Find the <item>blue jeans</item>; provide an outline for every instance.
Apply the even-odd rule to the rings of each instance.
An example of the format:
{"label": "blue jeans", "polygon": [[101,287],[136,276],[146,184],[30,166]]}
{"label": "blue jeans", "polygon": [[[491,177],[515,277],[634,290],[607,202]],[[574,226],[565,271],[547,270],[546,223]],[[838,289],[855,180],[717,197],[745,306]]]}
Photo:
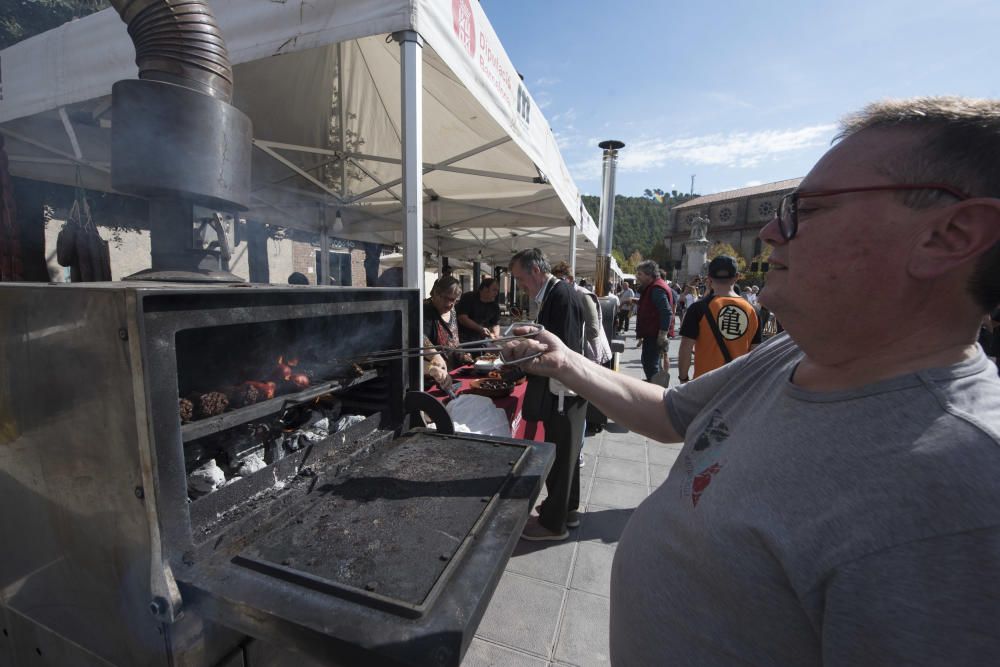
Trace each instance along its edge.
{"label": "blue jeans", "polygon": [[661,358],[661,351],[658,343],[657,336],[653,336],[644,338],[642,343],[641,360],[644,372],[647,380],[651,380],[654,375],[662,369]]}

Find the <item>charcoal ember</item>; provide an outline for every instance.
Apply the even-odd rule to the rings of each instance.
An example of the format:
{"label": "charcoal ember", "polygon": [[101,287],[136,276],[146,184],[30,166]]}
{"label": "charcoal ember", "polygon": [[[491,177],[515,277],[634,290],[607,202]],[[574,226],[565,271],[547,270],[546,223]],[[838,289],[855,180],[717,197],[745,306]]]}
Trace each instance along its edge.
{"label": "charcoal ember", "polygon": [[249,382],[246,382],[231,388],[226,392],[229,400],[229,405],[234,408],[239,408],[256,403],[262,399],[264,394],[258,386]]}
{"label": "charcoal ember", "polygon": [[253,385],[260,393],[260,400],[266,400],[273,399],[276,394],[276,383],[272,381],[267,382],[249,381],[243,384]]}
{"label": "charcoal ember", "polygon": [[353,378],[358,378],[364,375],[364,370],[361,366],[356,363],[352,363],[350,367],[351,373]]}
{"label": "charcoal ember", "polygon": [[223,392],[213,391],[195,395],[191,397],[195,411],[195,417],[199,419],[205,418],[222,414],[229,407],[229,400]]}
{"label": "charcoal ember", "polygon": [[194,404],[190,400],[183,398],[179,398],[179,412],[181,423],[187,423],[193,420],[194,413]]}
{"label": "charcoal ember", "polygon": [[279,363],[274,370],[273,376],[276,381],[290,381],[292,374],[292,368],[286,364]]}
{"label": "charcoal ember", "polygon": [[290,376],[290,380],[298,389],[302,389],[310,387],[310,380],[307,374],[303,373],[295,373]]}

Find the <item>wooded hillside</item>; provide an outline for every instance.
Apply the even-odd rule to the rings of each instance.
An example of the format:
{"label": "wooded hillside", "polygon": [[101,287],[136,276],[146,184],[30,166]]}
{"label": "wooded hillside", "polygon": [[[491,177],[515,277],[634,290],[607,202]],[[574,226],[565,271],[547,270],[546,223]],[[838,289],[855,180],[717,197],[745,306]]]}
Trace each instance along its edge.
{"label": "wooded hillside", "polygon": [[0,4],[0,50],[18,42],[56,27],[73,19],[82,17],[109,6],[107,0],[3,0]]}
{"label": "wooded hillside", "polygon": [[[658,190],[647,190],[645,195],[640,197],[616,196],[613,246],[616,256],[620,252],[619,262],[632,256],[637,252],[644,258],[652,258],[662,263],[663,259],[657,256],[658,243],[662,249],[662,240],[665,236],[669,208],[700,195],[688,195],[675,192],[668,193]],[[582,196],[583,202],[595,221],[599,222],[599,212],[600,198],[595,196]]]}

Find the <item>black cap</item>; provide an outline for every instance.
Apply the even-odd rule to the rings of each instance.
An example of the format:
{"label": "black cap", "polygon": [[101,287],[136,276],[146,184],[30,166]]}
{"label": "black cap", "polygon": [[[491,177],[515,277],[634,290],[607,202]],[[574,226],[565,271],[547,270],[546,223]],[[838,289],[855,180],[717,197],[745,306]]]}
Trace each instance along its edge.
{"label": "black cap", "polygon": [[736,261],[733,257],[726,255],[719,255],[711,260],[708,269],[708,276],[714,279],[728,279],[735,278],[738,273],[738,266]]}

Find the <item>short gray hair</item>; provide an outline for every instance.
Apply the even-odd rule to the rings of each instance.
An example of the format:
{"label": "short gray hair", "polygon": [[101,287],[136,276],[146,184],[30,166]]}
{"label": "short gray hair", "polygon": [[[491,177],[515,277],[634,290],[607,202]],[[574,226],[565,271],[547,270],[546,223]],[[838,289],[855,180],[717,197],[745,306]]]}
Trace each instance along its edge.
{"label": "short gray hair", "polygon": [[516,261],[524,270],[530,272],[537,267],[542,273],[547,274],[551,273],[551,265],[541,250],[537,248],[532,248],[517,252],[510,260],[509,266],[513,266]]}
{"label": "short gray hair", "polygon": [[636,272],[641,272],[654,278],[660,277],[658,264],[652,260],[645,260],[636,265]]}
{"label": "short gray hair", "polygon": [[[899,128],[913,131],[918,135],[911,148],[886,164],[877,167],[889,177],[900,184],[940,183],[952,186],[972,197],[1000,197],[1000,100],[976,99],[956,97],[920,97],[902,100],[886,100],[873,103],[842,121],[837,141],[867,129],[888,129]],[[967,290],[985,313],[1000,304],[1000,244],[996,244],[980,256]],[[942,191],[925,190],[899,194],[901,201],[909,207],[920,209],[954,201],[950,195]]]}

